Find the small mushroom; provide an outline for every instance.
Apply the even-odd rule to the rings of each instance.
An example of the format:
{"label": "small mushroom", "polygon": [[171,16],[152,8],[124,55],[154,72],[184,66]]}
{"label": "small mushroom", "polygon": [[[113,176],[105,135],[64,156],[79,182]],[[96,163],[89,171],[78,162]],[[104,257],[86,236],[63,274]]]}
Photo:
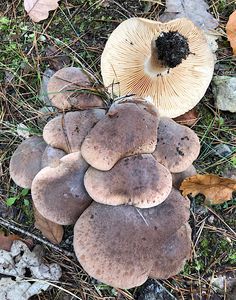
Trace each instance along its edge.
{"label": "small mushroom", "polygon": [[74,108],[79,109],[85,109],[99,107],[104,107],[104,104],[101,98],[97,95],[98,91],[93,87],[89,77],[82,69],[73,67],[66,67],[56,72],[50,79],[48,85],[48,95],[53,105],[62,110]]}
{"label": "small mushroom", "polygon": [[48,145],[45,149],[44,153],[43,151],[41,167],[43,168],[49,166],[56,166],[60,163],[60,159],[67,154],[62,150],[55,148],[52,147]]}
{"label": "small mushroom", "polygon": [[36,175],[42,168],[41,163],[41,159],[44,151],[47,146],[42,137],[32,136],[21,143],[17,148],[13,154],[10,161],[10,175],[14,182],[21,187],[30,189],[33,180]]}
{"label": "small mushroom", "polygon": [[157,128],[159,120],[159,117],[155,107],[151,104],[138,98],[128,99],[130,98],[124,98],[123,102],[115,102],[110,108],[106,116],[95,125],[86,137],[81,147],[81,154],[88,163],[95,168],[103,171],[110,170],[119,159],[128,156],[141,153],[151,153],[155,150],[157,133]]}
{"label": "small mushroom", "polygon": [[83,159],[80,153],[76,152],[67,155],[61,158],[59,165],[55,167],[49,166],[41,170],[34,179],[32,185],[32,199],[37,210],[46,218],[53,222],[63,225],[67,225],[74,224],[82,213],[90,204],[92,200],[87,193],[83,185],[84,174],[88,168],[88,164]]}
{"label": "small mushroom", "polygon": [[180,185],[181,185],[182,181],[188,177],[190,177],[197,174],[197,172],[194,166],[192,165],[185,170],[179,173],[174,173],[170,174],[172,175],[172,185],[177,188],[179,189]]}
{"label": "small mushroom", "polygon": [[104,172],[91,167],[87,171],[84,178],[85,187],[90,196],[97,202],[104,204],[113,205],[129,204],[141,208],[147,208],[155,206],[164,201],[170,193],[172,186],[172,180],[170,172],[163,166],[157,162],[151,154],[138,154],[140,155],[135,155],[119,160],[111,170]]}
{"label": "small mushroom", "polygon": [[118,96],[129,94],[135,94],[146,99],[151,99],[157,108],[161,116],[167,116],[173,118],[183,114],[193,108],[201,99],[204,95],[213,75],[214,67],[214,58],[206,40],[204,33],[189,20],[184,18],[179,19],[164,23],[142,18],[131,18],[124,21],[111,33],[103,51],[101,59],[101,71],[104,83],[110,92]]}
{"label": "small mushroom", "polygon": [[[76,223],[74,229],[74,250],[79,261],[82,266],[89,275],[109,285],[119,288],[130,288],[140,285],[145,282],[149,275],[153,277],[164,278],[179,272],[185,259],[189,257],[191,242],[189,232],[181,228],[185,225],[189,217],[189,202],[186,198],[182,197],[179,191],[173,189],[168,198],[158,206],[146,209],[139,209],[135,207],[122,205],[116,206],[105,205],[94,202],[90,205],[80,217]],[[163,264],[157,262],[163,262]]]}
{"label": "small mushroom", "polygon": [[180,125],[171,119],[163,116],[160,120],[158,128],[158,135],[156,148],[153,154],[156,160],[170,170],[171,173],[177,173],[182,172],[188,168],[198,156],[200,151],[200,143],[198,137],[195,132],[186,126]]}
{"label": "small mushroom", "polygon": [[105,110],[101,109],[92,109],[88,110],[68,112],[56,117],[47,123],[43,131],[43,135],[45,142],[53,147],[61,149],[68,153],[79,151],[82,143],[84,139],[97,122],[105,116]]}

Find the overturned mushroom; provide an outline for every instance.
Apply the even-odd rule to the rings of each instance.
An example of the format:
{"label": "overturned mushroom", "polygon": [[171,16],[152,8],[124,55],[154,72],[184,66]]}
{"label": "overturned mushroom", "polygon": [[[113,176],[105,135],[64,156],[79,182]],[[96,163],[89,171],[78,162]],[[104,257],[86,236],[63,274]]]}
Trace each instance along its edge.
{"label": "overturned mushroom", "polygon": [[88,75],[82,69],[73,67],[66,67],[56,72],[50,79],[48,85],[48,95],[53,105],[60,109],[69,109],[74,108],[79,109],[83,109],[99,107],[104,107],[104,104],[101,98],[97,95],[98,91],[93,87]]}
{"label": "overturned mushroom", "polygon": [[156,160],[170,170],[171,173],[177,173],[182,172],[188,168],[198,156],[200,151],[200,143],[198,137],[193,130],[185,126],[177,124],[176,122],[171,119],[163,116],[160,120],[158,128],[158,135],[156,148],[153,154]]}
{"label": "overturned mushroom", "polygon": [[166,278],[179,272],[183,266],[185,260],[189,258],[191,246],[190,230],[188,225],[186,225],[189,215],[189,202],[186,198],[182,197],[179,191],[173,189],[166,201],[155,207],[146,209],[139,209],[132,206],[116,206],[104,205],[93,202],[89,208],[81,215],[76,224],[74,230],[74,246],[75,252],[80,263],[88,274],[105,283],[118,288],[131,288],[135,286],[140,285],[150,276],[157,278]]}
{"label": "overturned mushroom", "polygon": [[79,152],[76,153],[72,153],[65,156],[61,159],[59,165],[46,167],[39,172],[34,179],[32,185],[32,197],[35,207],[43,216],[53,222],[63,225],[69,225],[75,223],[78,218],[82,213],[90,204],[92,200],[87,193],[83,183],[84,175],[89,165],[84,161]]}
{"label": "overturned mushroom", "polygon": [[161,116],[176,117],[183,114],[193,108],[201,99],[204,95],[213,75],[214,65],[214,59],[203,32],[189,20],[184,18],[171,21],[167,23],[163,23],[142,18],[131,18],[122,22],[111,34],[105,46],[101,59],[101,70],[104,83],[111,93],[115,93],[117,96],[124,95],[131,93],[141,97],[151,99],[158,109]]}
{"label": "overturned mushroom", "polygon": [[171,173],[163,166],[156,161],[151,154],[138,154],[140,155],[135,155],[119,160],[111,170],[104,172],[105,171],[100,171],[91,167],[86,172],[84,180],[85,187],[92,199],[102,204],[117,205],[126,204],[133,205],[140,208],[146,208],[156,206],[165,200],[171,191],[172,183]]}
{"label": "overturned mushroom", "polygon": [[90,110],[67,112],[66,114],[62,114],[49,121],[44,128],[43,133],[44,140],[53,147],[61,149],[68,153],[73,152],[79,151],[82,143],[84,139],[97,122],[105,116],[105,110],[101,109],[90,109]]}
{"label": "overturned mushroom", "polygon": [[81,147],[81,154],[88,163],[95,168],[101,170],[110,170],[118,160],[127,156],[142,153],[152,153],[154,150],[156,145],[157,129],[159,118],[157,111],[153,105],[136,97],[132,99],[127,98],[120,102],[115,102],[110,108],[106,116],[95,125],[86,137]]}
{"label": "overturned mushroom", "polygon": [[47,146],[42,137],[33,136],[23,141],[17,148],[13,154],[10,161],[10,175],[14,182],[18,185],[24,188],[31,188],[32,181],[36,175],[40,170],[42,168],[41,163],[41,159],[44,151]]}

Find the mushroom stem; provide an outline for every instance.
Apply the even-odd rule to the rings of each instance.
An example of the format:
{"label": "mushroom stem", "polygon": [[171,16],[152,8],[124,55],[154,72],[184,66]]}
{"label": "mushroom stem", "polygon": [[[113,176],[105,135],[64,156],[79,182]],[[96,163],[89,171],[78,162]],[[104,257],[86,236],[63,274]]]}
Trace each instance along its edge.
{"label": "mushroom stem", "polygon": [[147,60],[145,65],[146,73],[152,76],[164,75],[168,74],[170,69],[175,67],[181,64],[182,60],[185,60],[191,52],[190,51],[187,38],[182,35],[176,31],[170,31],[168,32],[161,32],[158,36],[154,36],[151,42],[151,52],[150,56]]}

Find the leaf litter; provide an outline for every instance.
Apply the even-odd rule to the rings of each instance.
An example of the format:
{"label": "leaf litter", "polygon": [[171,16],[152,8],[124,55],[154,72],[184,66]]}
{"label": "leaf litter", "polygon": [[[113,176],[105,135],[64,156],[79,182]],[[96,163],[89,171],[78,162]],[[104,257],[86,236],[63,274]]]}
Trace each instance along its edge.
{"label": "leaf litter", "polygon": [[[61,268],[57,263],[48,264],[43,262],[43,249],[40,245],[36,245],[32,251],[30,251],[26,244],[19,240],[15,240],[12,244],[10,251],[0,250],[0,274],[12,277],[2,277],[0,281],[0,300],[28,300],[30,297],[48,289],[51,284],[46,280],[59,280],[62,274]],[[26,279],[30,277],[30,282]]]}
{"label": "leaf litter", "polygon": [[182,190],[185,197],[190,193],[193,197],[199,194],[203,194],[206,198],[206,203],[213,205],[221,204],[232,199],[232,192],[236,191],[236,180],[222,177],[213,174],[209,174],[203,175],[198,174],[193,176],[192,176],[185,179],[180,186],[180,190]]}

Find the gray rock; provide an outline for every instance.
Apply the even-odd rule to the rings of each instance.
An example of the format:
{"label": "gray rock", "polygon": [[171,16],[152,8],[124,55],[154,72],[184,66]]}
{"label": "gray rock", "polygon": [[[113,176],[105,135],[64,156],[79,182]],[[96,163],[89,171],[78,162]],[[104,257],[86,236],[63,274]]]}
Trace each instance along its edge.
{"label": "gray rock", "polygon": [[47,89],[48,83],[50,78],[54,75],[55,71],[52,71],[54,70],[48,68],[48,69],[45,70],[43,74],[40,90],[39,94],[39,98],[42,102],[44,104],[47,106],[51,106],[52,104],[49,98],[47,93]]}
{"label": "gray rock", "polygon": [[156,280],[152,279],[148,279],[145,284],[140,287],[137,294],[138,294],[136,298],[135,296],[135,299],[140,300],[177,300],[161,283]]}
{"label": "gray rock", "polygon": [[234,179],[236,180],[236,167],[234,166],[229,166],[231,167],[226,167],[226,168],[223,173],[223,177],[225,177],[229,178]]}
{"label": "gray rock", "polygon": [[225,76],[214,76],[213,79],[212,83],[213,87],[213,93],[216,101],[216,105],[218,109],[225,111],[236,112],[236,79],[235,77]]}
{"label": "gray rock", "polygon": [[232,150],[231,149],[228,145],[224,144],[219,144],[215,146],[213,150],[213,153],[218,156],[222,157],[226,157],[232,154]]}

